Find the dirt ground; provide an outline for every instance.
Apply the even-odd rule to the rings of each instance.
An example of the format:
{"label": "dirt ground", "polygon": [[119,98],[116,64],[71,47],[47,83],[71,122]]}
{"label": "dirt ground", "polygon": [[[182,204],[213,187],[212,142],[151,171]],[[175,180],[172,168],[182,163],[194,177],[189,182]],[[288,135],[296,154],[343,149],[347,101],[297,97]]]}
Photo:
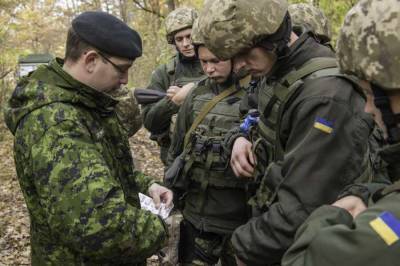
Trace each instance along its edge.
{"label": "dirt ground", "polygon": [[[29,217],[19,185],[16,175],[13,157],[13,139],[3,122],[2,117],[0,117],[0,265],[30,265],[29,227]],[[158,149],[156,144],[148,139],[148,131],[141,129],[135,136],[130,139],[131,148],[135,161],[137,167],[146,173],[160,179],[162,176],[162,165],[158,157]],[[148,261],[148,265],[157,265],[154,257]]]}

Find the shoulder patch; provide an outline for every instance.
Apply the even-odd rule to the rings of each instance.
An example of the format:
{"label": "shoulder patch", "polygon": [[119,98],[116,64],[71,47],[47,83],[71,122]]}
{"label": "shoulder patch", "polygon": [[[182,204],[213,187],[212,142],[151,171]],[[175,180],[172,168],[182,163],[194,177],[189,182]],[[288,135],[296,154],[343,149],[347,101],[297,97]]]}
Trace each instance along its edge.
{"label": "shoulder patch", "polygon": [[393,244],[399,240],[400,236],[400,220],[395,217],[391,212],[386,212],[381,213],[377,218],[376,218],[370,222],[370,225],[373,229],[385,242],[388,246],[392,245]]}
{"label": "shoulder patch", "polygon": [[316,117],[314,124],[314,128],[315,128],[324,132],[328,134],[332,133],[334,124],[333,122],[326,119],[320,117]]}

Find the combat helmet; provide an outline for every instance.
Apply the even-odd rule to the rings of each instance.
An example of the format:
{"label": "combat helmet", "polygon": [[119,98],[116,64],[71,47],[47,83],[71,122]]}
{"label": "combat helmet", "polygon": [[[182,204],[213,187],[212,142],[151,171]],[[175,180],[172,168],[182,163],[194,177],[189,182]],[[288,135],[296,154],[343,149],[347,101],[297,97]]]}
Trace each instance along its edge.
{"label": "combat helmet", "polygon": [[303,29],[310,30],[320,39],[324,42],[329,42],[331,39],[331,31],[328,19],[322,11],[322,10],[312,5],[304,3],[300,3],[298,4],[293,4],[289,5],[288,10],[292,21],[292,25],[294,29],[298,28],[299,29]]}
{"label": "combat helmet", "polygon": [[[270,37],[277,33],[287,16],[287,12],[288,4],[286,0],[253,0],[250,4],[248,0],[214,0],[206,2],[199,18],[199,27],[200,31],[204,37],[205,44],[210,51],[222,60],[230,59],[243,50],[251,48],[261,40]],[[289,42],[290,34],[285,41],[285,46]]]}
{"label": "combat helmet", "polygon": [[180,7],[169,13],[165,20],[167,41],[170,45],[174,43],[174,36],[176,32],[187,28],[191,28],[195,20],[198,16],[198,14],[196,10],[192,8],[186,7]]}
{"label": "combat helmet", "polygon": [[400,0],[361,0],[358,4],[351,9],[347,15],[342,26],[337,44],[337,57],[339,62],[339,66],[342,72],[356,75],[361,79],[366,80],[386,90],[400,89],[400,74],[399,76],[400,63]]}
{"label": "combat helmet", "polygon": [[198,46],[204,44],[204,39],[202,35],[199,30],[199,21],[200,20],[196,19],[193,24],[191,36],[192,44],[196,46]]}

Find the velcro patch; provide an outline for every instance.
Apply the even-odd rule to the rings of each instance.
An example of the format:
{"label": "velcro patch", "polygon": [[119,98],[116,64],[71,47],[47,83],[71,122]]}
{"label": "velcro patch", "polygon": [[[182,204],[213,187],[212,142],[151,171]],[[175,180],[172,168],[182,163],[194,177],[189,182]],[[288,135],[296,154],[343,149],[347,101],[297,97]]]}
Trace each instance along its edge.
{"label": "velcro patch", "polygon": [[398,241],[400,237],[400,221],[391,213],[386,211],[381,214],[375,219],[370,222],[370,225],[377,234],[384,240],[386,244],[390,246],[391,245]]}

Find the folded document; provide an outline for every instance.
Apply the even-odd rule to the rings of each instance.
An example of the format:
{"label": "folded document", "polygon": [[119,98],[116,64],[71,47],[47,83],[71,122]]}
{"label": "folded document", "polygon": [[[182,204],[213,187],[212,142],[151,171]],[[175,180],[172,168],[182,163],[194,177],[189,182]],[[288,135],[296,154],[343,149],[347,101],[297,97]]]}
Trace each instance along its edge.
{"label": "folded document", "polygon": [[167,207],[165,203],[161,203],[159,209],[156,208],[154,202],[152,198],[144,194],[140,193],[138,193],[139,196],[141,209],[147,210],[154,214],[158,215],[163,219],[169,218],[168,217],[170,213],[173,208],[173,204],[170,205],[172,206]]}

